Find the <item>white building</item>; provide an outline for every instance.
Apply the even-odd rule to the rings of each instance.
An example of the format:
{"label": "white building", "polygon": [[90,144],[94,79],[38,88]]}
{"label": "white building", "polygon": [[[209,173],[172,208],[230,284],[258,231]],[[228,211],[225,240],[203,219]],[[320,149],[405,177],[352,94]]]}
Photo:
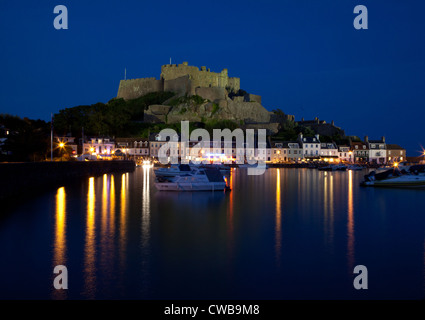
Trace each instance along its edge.
{"label": "white building", "polygon": [[330,142],[326,143],[322,142],[320,145],[321,151],[320,149],[320,153],[321,159],[322,159],[330,161],[335,161],[339,159],[339,153],[337,145],[333,142]]}
{"label": "white building", "polygon": [[298,139],[298,143],[299,143],[301,148],[302,148],[303,157],[308,160],[313,160],[320,159],[321,151],[321,144],[318,133],[313,137],[304,137],[302,133],[300,133]]}
{"label": "white building", "polygon": [[381,164],[385,164],[387,159],[385,137],[383,137],[379,140],[369,140],[367,135],[365,138],[365,143],[367,146],[369,150],[369,162],[372,163]]}
{"label": "white building", "polygon": [[338,146],[338,152],[339,160],[343,162],[353,163],[354,162],[353,153],[350,148],[349,146],[341,145],[342,146]]}
{"label": "white building", "polygon": [[91,139],[83,144],[83,154],[87,154],[96,155],[102,157],[110,157],[115,149],[115,141],[114,141],[109,138],[91,138]]}

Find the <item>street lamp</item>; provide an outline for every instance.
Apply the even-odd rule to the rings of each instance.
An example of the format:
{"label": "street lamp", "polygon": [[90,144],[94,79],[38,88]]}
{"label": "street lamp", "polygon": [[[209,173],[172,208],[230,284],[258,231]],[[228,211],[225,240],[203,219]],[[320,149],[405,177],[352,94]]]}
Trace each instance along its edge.
{"label": "street lamp", "polygon": [[61,161],[63,161],[63,150],[65,146],[65,143],[64,142],[60,142],[59,145],[61,157]]}

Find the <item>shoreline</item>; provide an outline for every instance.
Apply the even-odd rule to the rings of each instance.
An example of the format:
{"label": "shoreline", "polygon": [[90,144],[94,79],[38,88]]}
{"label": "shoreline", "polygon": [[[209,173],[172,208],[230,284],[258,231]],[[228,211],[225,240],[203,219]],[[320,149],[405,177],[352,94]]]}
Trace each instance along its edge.
{"label": "shoreline", "polygon": [[93,176],[99,176],[106,173],[135,171],[135,162],[130,160],[123,160],[121,161],[96,161],[74,162],[32,162],[10,163],[0,163],[0,200],[4,200],[24,196],[28,192],[47,190],[54,187],[74,182],[82,178]]}

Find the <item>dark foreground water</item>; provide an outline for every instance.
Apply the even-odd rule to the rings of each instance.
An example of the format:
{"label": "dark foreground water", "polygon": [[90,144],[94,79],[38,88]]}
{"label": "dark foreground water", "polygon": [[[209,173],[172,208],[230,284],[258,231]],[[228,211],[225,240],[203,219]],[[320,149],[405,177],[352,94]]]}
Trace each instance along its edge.
{"label": "dark foreground water", "polygon": [[[234,169],[229,179],[233,192],[174,193],[158,192],[153,183],[154,175],[152,169],[136,168],[135,172],[93,178],[34,197],[22,196],[22,201],[9,206],[2,206],[0,218],[0,299],[313,299],[424,299],[425,292],[425,190],[379,189],[363,189],[358,185],[365,172],[321,172],[310,169],[270,169],[262,176],[248,176],[246,169]],[[53,287],[55,265],[65,265],[68,269],[68,290],[57,291]],[[356,290],[353,286],[355,265],[365,265],[368,270],[368,290]]]}

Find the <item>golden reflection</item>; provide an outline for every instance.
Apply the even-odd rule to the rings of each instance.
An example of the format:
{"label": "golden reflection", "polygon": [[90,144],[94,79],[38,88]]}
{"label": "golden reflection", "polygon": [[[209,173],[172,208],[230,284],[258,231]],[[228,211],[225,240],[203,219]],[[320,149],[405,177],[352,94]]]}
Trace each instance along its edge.
{"label": "golden reflection", "polygon": [[150,182],[149,180],[150,170],[149,168],[143,168],[143,188],[142,219],[141,223],[142,233],[142,248],[147,249],[149,244],[150,232],[150,192],[149,188]]}
{"label": "golden reflection", "polygon": [[329,247],[330,250],[333,250],[334,230],[333,231],[334,223],[334,191],[335,193],[334,186],[334,174],[325,172],[324,175],[324,230],[324,234],[326,238],[326,243]]}
{"label": "golden reflection", "polygon": [[94,179],[92,176],[89,180],[89,186],[87,198],[87,219],[86,228],[85,251],[84,271],[85,287],[85,295],[89,298],[94,298],[95,294],[96,274],[96,268],[95,264],[96,254],[96,246],[95,242],[96,238],[95,231],[95,192]]}
{"label": "golden reflection", "polygon": [[277,169],[276,191],[276,219],[275,242],[276,258],[278,266],[280,265],[281,240],[281,190],[280,173],[280,169]]}
{"label": "golden reflection", "polygon": [[101,228],[101,232],[102,238],[104,238],[106,233],[107,223],[108,217],[107,219],[108,211],[108,179],[107,174],[104,174],[103,177],[102,197],[102,211]]}
{"label": "golden reflection", "polygon": [[[53,267],[58,265],[62,265],[66,266],[66,196],[65,189],[66,188],[62,187],[57,190],[56,198],[55,227],[54,252],[53,263]],[[53,289],[53,299],[65,299],[67,290],[59,290]]]}
{"label": "golden reflection", "polygon": [[114,176],[115,175],[111,174],[110,197],[110,209],[109,224],[110,228],[109,231],[110,239],[113,239],[115,230],[115,187]]}
{"label": "golden reflection", "polygon": [[234,229],[234,220],[233,222],[234,208],[233,198],[234,190],[234,179],[235,169],[230,170],[229,182],[229,186],[231,190],[229,193],[229,198],[227,214],[227,227],[228,249],[228,255],[229,257],[233,257],[232,251],[233,252],[234,241],[233,237]]}
{"label": "golden reflection", "polygon": [[121,196],[120,203],[121,203],[120,218],[120,260],[123,268],[123,266],[125,257],[126,237],[126,226],[127,220],[126,222],[127,202],[127,197],[126,193],[127,189],[127,178],[126,180],[127,174],[123,173],[121,179]]}
{"label": "golden reflection", "polygon": [[349,272],[352,273],[354,266],[354,215],[353,192],[353,175],[352,170],[349,170],[348,195],[348,212],[347,229],[347,233],[348,239],[347,248],[348,264]]}

